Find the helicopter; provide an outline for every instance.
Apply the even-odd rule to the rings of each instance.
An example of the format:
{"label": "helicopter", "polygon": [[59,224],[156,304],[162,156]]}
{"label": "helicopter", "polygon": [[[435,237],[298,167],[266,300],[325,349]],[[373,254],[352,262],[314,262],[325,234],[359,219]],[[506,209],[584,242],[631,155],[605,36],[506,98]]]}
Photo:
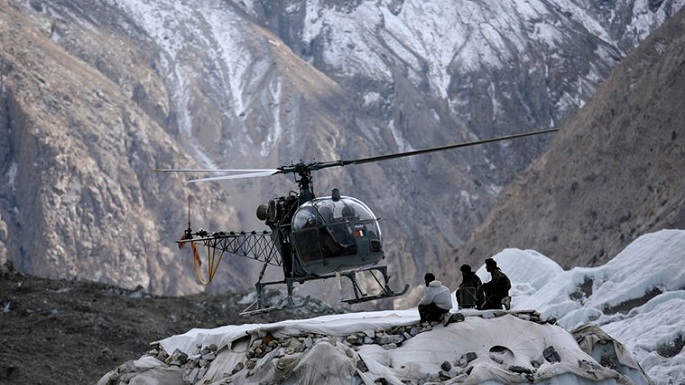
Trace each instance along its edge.
{"label": "helicopter", "polygon": [[[188,173],[211,172],[230,174],[189,180],[188,183],[195,183],[247,178],[264,177],[280,174],[294,174],[300,192],[291,191],[288,195],[274,198],[256,208],[256,216],[270,229],[261,231],[193,231],[190,222],[190,202],[188,206],[188,226],[180,240],[176,241],[180,247],[190,244],[196,276],[200,283],[207,285],[211,282],[225,253],[250,258],[263,264],[256,284],[256,299],[240,315],[250,315],[303,306],[309,301],[309,295],[300,303],[296,304],[293,295],[295,283],[303,284],[308,281],[338,278],[342,289],[342,277],[349,279],[354,295],[340,301],[349,304],[354,304],[405,295],[409,288],[408,283],[400,290],[394,290],[390,287],[387,266],[378,264],[385,258],[379,219],[365,203],[354,197],[341,195],[339,189],[333,188],[329,196],[316,197],[312,187],[312,172],[327,168],[356,165],[525,137],[549,133],[559,130],[554,128],[418,150],[352,160],[342,160],[306,163],[301,162],[272,169],[154,169],[155,172],[183,172]],[[277,305],[269,305],[266,296],[266,286],[285,285],[287,294]],[[264,281],[267,266],[281,267],[283,274],[283,280]],[[369,280],[376,291],[371,294],[367,293],[356,276],[363,273],[371,275]],[[197,246],[206,249],[206,276],[200,272],[202,261]]]}

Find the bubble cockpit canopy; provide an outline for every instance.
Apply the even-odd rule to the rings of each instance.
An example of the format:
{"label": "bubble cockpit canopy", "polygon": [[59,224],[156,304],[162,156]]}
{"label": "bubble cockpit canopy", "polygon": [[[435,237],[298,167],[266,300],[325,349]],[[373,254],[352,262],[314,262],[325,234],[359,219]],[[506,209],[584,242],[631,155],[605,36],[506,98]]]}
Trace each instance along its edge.
{"label": "bubble cockpit canopy", "polygon": [[343,196],[317,198],[303,204],[298,209],[293,217],[292,224],[292,239],[298,251],[297,258],[302,269],[310,274],[321,275],[344,270],[347,265],[351,269],[363,265],[374,266],[383,256],[381,234],[377,219],[370,209],[361,201],[352,197]]}

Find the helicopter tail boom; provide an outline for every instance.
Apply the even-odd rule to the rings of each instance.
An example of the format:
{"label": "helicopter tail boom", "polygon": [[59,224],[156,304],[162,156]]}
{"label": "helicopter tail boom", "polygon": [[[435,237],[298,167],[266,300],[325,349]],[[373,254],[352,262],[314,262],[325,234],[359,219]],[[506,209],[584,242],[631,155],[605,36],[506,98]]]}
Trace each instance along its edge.
{"label": "helicopter tail boom", "polygon": [[[187,230],[183,238],[177,242],[180,248],[189,242],[193,253],[193,258],[196,275],[199,282],[205,285],[211,283],[225,253],[253,259],[262,263],[277,266],[282,266],[282,259],[278,250],[271,239],[271,232],[267,231],[259,232],[219,232],[210,234],[205,231],[193,232]],[[203,260],[198,251],[198,244],[206,250],[205,257],[206,275],[200,272],[203,264]]]}

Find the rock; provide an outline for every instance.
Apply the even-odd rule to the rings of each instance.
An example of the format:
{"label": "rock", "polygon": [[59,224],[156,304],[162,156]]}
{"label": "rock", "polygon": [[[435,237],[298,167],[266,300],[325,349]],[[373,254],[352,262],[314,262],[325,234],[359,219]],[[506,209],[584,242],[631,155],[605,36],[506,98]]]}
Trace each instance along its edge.
{"label": "rock", "polygon": [[512,372],[524,374],[528,374],[532,373],[532,370],[529,369],[521,366],[513,365],[508,368],[510,372]]}
{"label": "rock", "polygon": [[550,347],[545,348],[543,352],[543,356],[548,362],[553,363],[560,362],[561,360],[560,356],[558,354],[553,346],[548,346]]}
{"label": "rock", "polygon": [[357,345],[359,341],[358,337],[355,335],[350,335],[346,337],[345,341],[350,345]]}
{"label": "rock", "polygon": [[231,373],[233,375],[234,375],[240,371],[244,369],[245,365],[241,362],[240,362],[236,364],[236,365],[233,369]]}
{"label": "rock", "polygon": [[178,349],[176,349],[167,359],[165,362],[170,365],[173,366],[180,366],[184,365],[187,361],[188,359],[188,355]]}
{"label": "rock", "polygon": [[452,366],[448,361],[444,361],[441,365],[441,369],[445,371],[445,372],[449,372],[452,368]]}

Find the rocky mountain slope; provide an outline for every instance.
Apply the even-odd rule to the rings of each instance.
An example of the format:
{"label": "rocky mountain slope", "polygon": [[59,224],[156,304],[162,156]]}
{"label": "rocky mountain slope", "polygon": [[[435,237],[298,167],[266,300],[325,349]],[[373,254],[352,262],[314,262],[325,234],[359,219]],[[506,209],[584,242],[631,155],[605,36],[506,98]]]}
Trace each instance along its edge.
{"label": "rocky mountain slope", "polygon": [[75,280],[51,280],[17,273],[11,265],[0,266],[0,344],[0,383],[5,385],[24,384],[95,384],[105,373],[122,363],[137,358],[143,353],[151,349],[150,343],[195,328],[212,328],[230,324],[239,324],[247,322],[266,323],[287,319],[309,318],[314,314],[333,314],[345,311],[312,299],[307,308],[254,316],[247,318],[238,315],[245,306],[240,304],[241,294],[215,296],[203,294],[171,297],[154,296],[140,289],[128,290],[109,285]]}
{"label": "rocky mountain slope", "polygon": [[547,152],[503,191],[489,216],[454,259],[479,259],[507,247],[531,248],[555,257],[565,267],[598,265],[612,258],[629,243],[642,234],[662,229],[685,228],[685,180],[682,176],[685,153],[685,114],[680,101],[685,100],[685,12],[680,11],[619,64],[588,104],[571,117],[551,143]]}
{"label": "rocky mountain slope", "polygon": [[[188,224],[213,230],[252,229],[260,225],[253,215],[256,205],[295,188],[291,180],[275,178],[216,184],[186,185],[184,176],[152,173],[154,167],[195,167],[268,168],[305,160],[355,159],[555,126],[589,99],[622,56],[683,5],[683,1],[588,3],[583,1],[479,3],[387,2],[204,2],[200,5],[170,0],[138,1],[11,0],[0,3],[0,177],[0,259],[13,261],[20,271],[55,278],[79,277],[131,288],[140,285],[152,293],[183,294],[203,290],[194,280],[190,258],[173,244]],[[323,172],[314,180],[319,196],[336,187],[367,202],[382,219],[388,262],[394,275],[409,283],[419,283],[424,271],[451,268],[450,255],[482,221],[502,188],[544,150],[548,136],[502,144]],[[258,267],[229,259],[215,281],[215,291],[250,287]],[[185,207],[188,196],[194,196],[190,218]]]}
{"label": "rocky mountain slope", "polygon": [[[2,43],[2,82],[0,126],[3,131],[0,141],[3,182],[0,197],[2,258],[14,261],[19,270],[41,276],[60,278],[79,276],[114,283],[123,287],[155,287],[158,292],[178,292],[180,287],[194,284],[192,278],[180,273],[181,267],[174,259],[173,236],[166,232],[176,230],[183,213],[165,212],[164,207],[183,206],[188,190],[181,178],[172,176],[163,180],[150,177],[150,165],[160,158],[190,163],[189,158],[162,127],[169,114],[168,98],[161,79],[153,74],[145,49],[120,34],[116,44],[102,34],[75,29],[60,39],[61,23],[30,17],[15,5],[4,2],[0,4]],[[204,199],[209,202],[219,200],[223,193],[210,191],[200,185]],[[69,48],[81,53],[83,58],[69,52]],[[54,43],[59,39],[66,49]]]}

